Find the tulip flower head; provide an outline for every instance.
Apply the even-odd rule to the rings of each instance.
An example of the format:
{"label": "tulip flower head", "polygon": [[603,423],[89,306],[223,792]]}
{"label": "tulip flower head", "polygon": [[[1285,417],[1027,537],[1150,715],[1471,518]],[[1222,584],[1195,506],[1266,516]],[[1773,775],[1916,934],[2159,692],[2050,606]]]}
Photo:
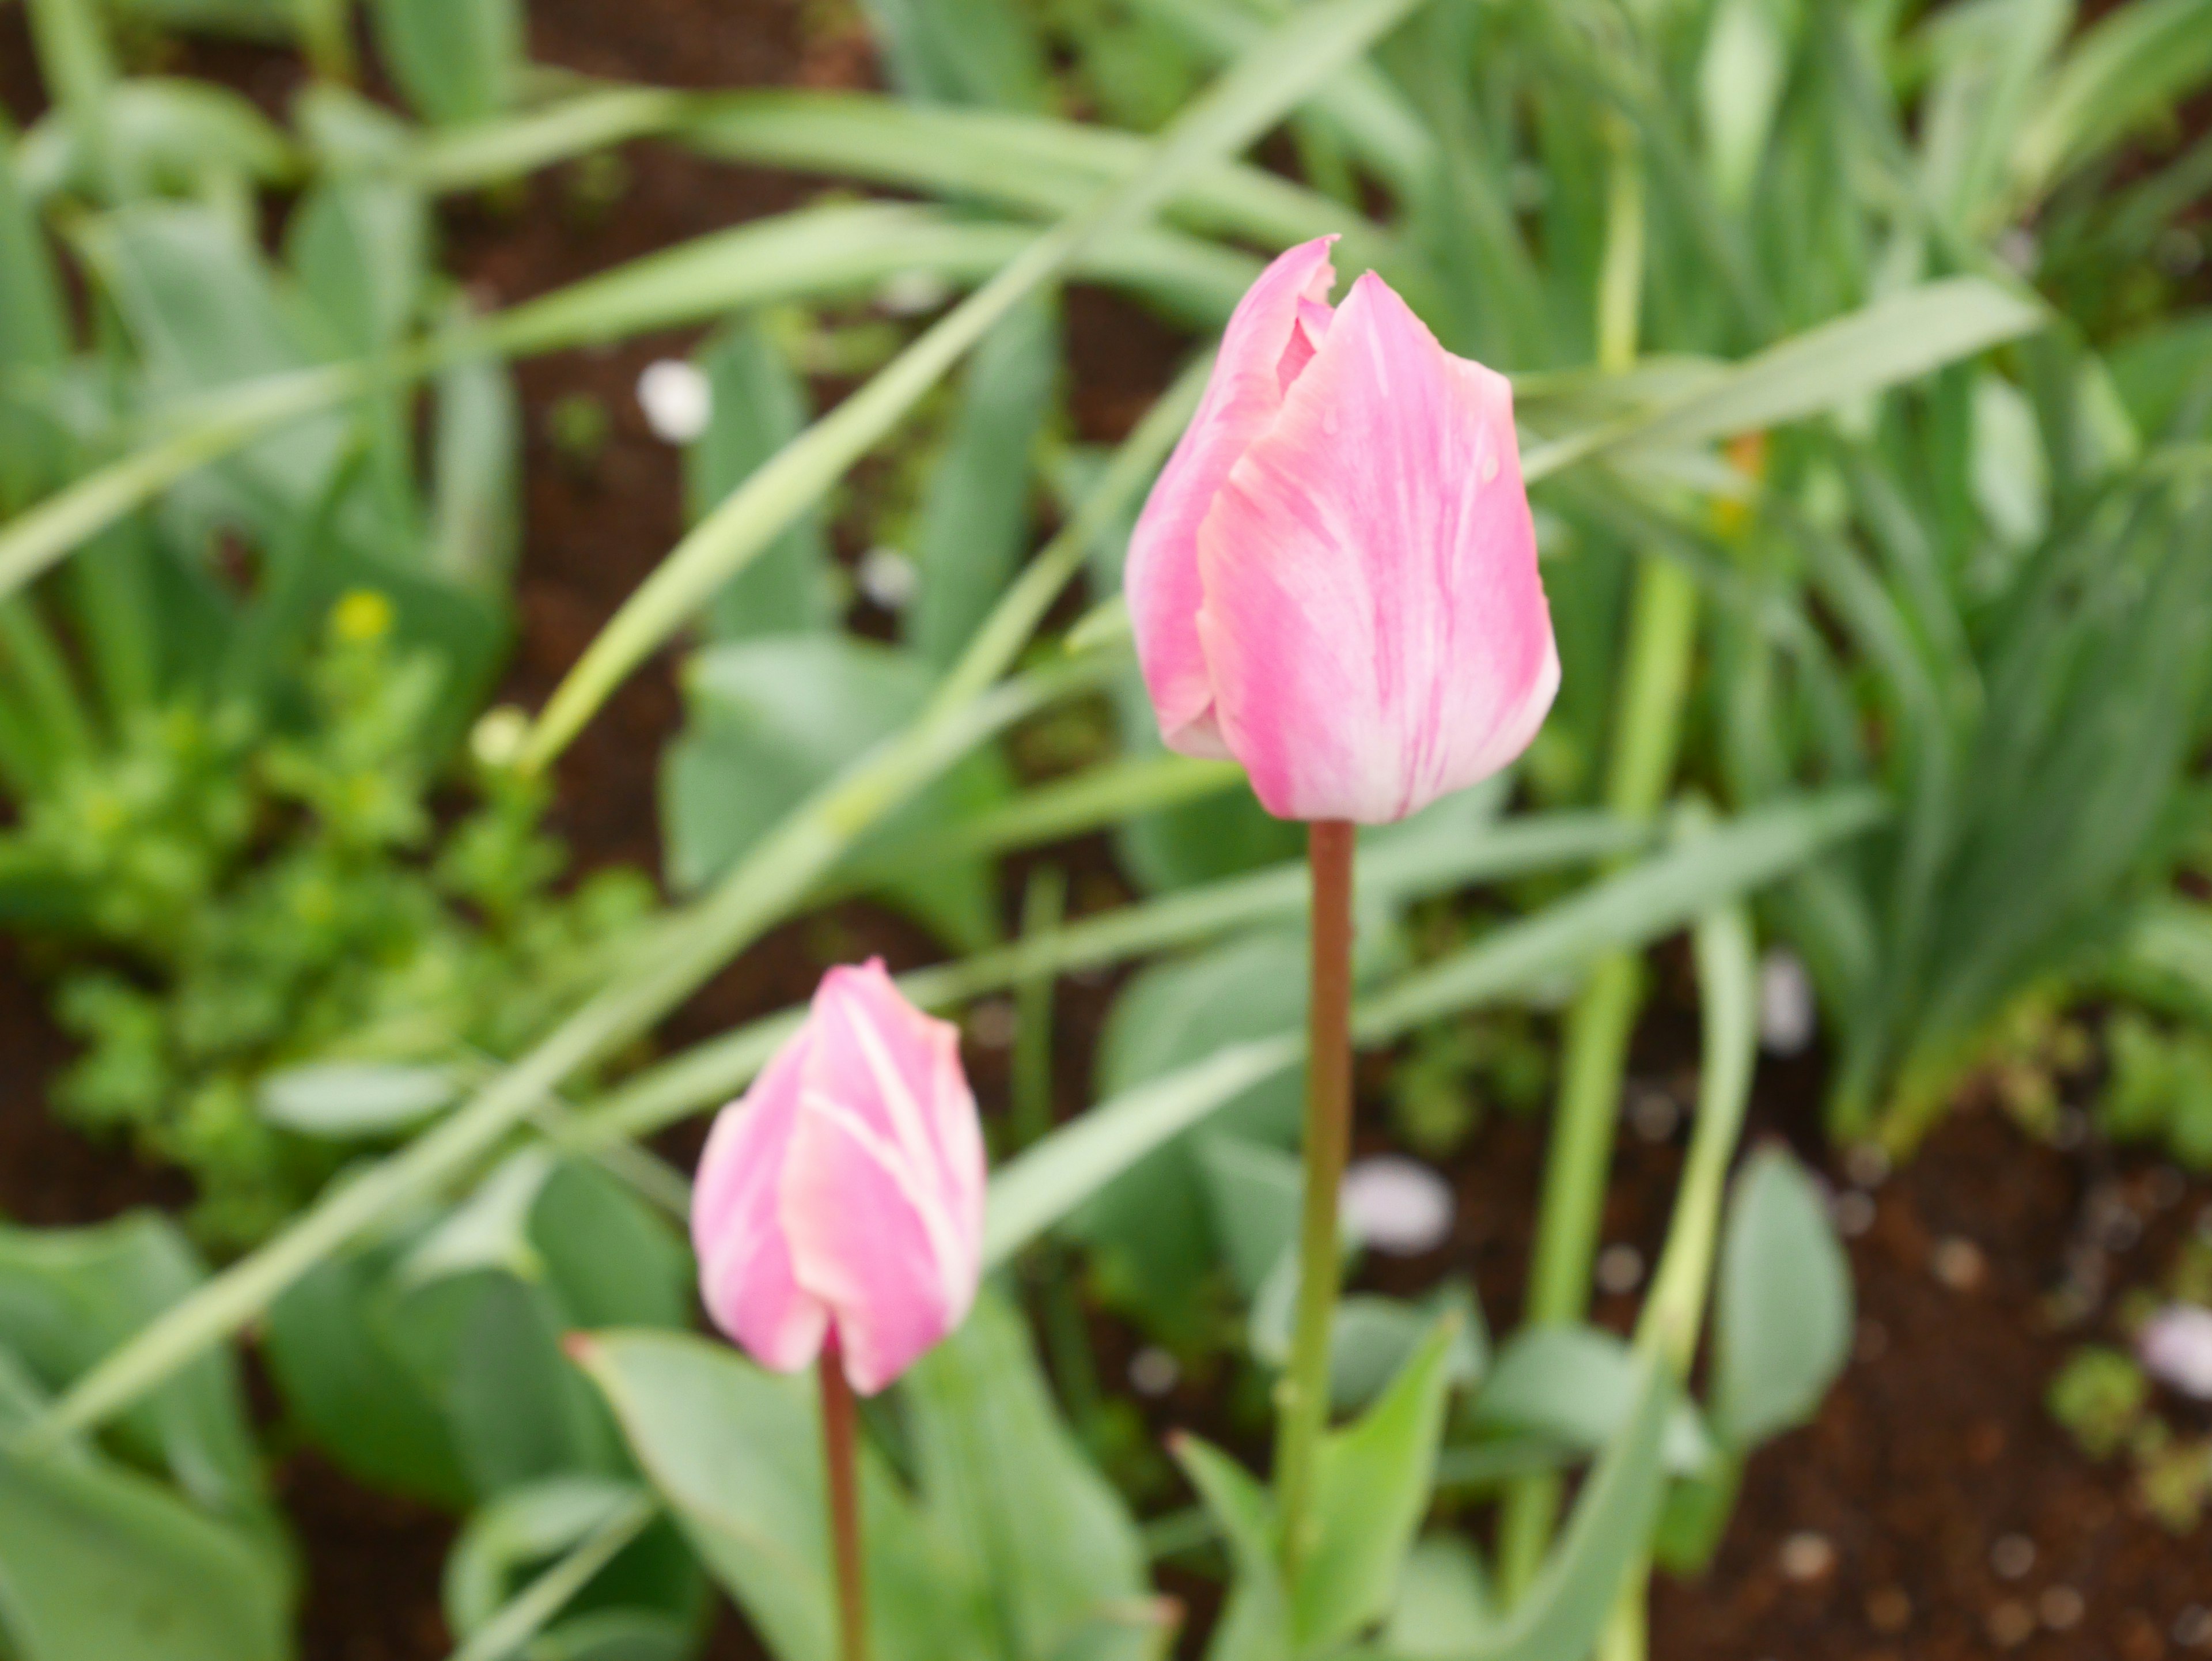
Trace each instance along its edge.
{"label": "tulip flower head", "polygon": [[712,1130],[698,1170],[691,1220],[705,1305],[714,1323],[764,1366],[787,1372],[808,1366],[831,1344],[854,1390],[878,1392],[961,1323],[973,1303],[979,1279],[986,1162],[975,1104],[959,1062],[957,1029],[915,1008],[876,961],[831,969],[820,983],[804,1026],[784,1044],[742,1098],[723,1110]]}
{"label": "tulip flower head", "polygon": [[1153,490],[1131,541],[1125,585],[1139,659],[1165,742],[1182,753],[1238,760],[1264,807],[1281,818],[1389,823],[1502,770],[1528,745],[1550,706],[1560,676],[1504,377],[1447,352],[1388,283],[1369,271],[1334,307],[1328,237],[1288,250],[1268,266],[1231,315],[1201,405]]}

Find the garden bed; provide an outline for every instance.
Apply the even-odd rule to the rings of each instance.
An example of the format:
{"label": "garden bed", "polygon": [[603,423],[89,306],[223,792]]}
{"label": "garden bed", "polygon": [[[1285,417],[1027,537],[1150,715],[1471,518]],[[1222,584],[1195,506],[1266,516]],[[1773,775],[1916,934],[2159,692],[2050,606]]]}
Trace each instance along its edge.
{"label": "garden bed", "polygon": [[[1662,1661],[1942,1661],[1991,1652],[2137,1661],[2212,1649],[2203,1536],[2176,1536],[2135,1503],[2125,1464],[2093,1463],[2049,1416],[2043,1396],[2069,1348],[2100,1329],[2055,1329],[2048,1301],[2087,1253],[2106,1255],[2108,1294],[2155,1278],[2188,1230],[2212,1227],[2212,1186],[2080,1140],[2070,1153],[2027,1137],[1992,1105],[1971,1103],[1944,1123],[1910,1165],[1856,1190],[1818,1138],[1819,1063],[1768,1062],[1758,1080],[1751,1135],[1784,1137],[1850,1193],[1859,1320],[1856,1354],[1815,1422],[1757,1455],[1720,1557],[1702,1580],[1660,1583],[1652,1652]],[[520,636],[505,696],[533,708],[681,531],[678,453],[649,434],[633,393],[644,365],[689,348],[689,335],[538,358],[519,368],[528,422],[527,538],[517,586]],[[804,200],[809,184],[635,146],[623,153],[627,190],[603,218],[579,217],[556,170],[515,199],[462,206],[448,218],[452,266],[493,303],[510,303],[643,252]],[[310,1661],[425,1661],[447,1653],[436,1581],[453,1525],[436,1512],[362,1491],[311,1453],[291,1455],[279,1484],[305,1555]],[[673,86],[866,85],[871,66],[858,35],[805,39],[797,5],[763,0],[543,0],[532,7],[533,56],[590,73]],[[0,1026],[15,1083],[0,1109],[0,1209],[35,1226],[88,1222],[182,1196],[178,1180],[59,1127],[42,1109],[40,1084],[64,1058],[29,968],[12,953],[0,961]],[[555,823],[586,866],[656,864],[655,766],[680,716],[666,654],[627,682],[562,760]],[[1515,1317],[1543,1144],[1537,1126],[1495,1115],[1459,1164],[1457,1231],[1437,1252],[1388,1268],[1389,1289],[1408,1292],[1449,1270],[1474,1275],[1497,1329]],[[852,906],[771,935],[706,989],[668,1029],[678,1043],[802,999],[824,963],[866,946],[903,967],[927,960],[923,937],[882,913]],[[1097,294],[1071,297],[1072,407],[1085,439],[1119,439],[1166,379],[1179,343],[1142,314]],[[1680,1124],[1662,1136],[1625,1129],[1603,1238],[1656,1254],[1679,1165]],[[1689,1093],[1677,1064],[1695,1031],[1685,991],[1646,1016],[1632,1070],[1632,1092]],[[1059,1005],[1063,1110],[1082,1101],[1104,991],[1079,986]],[[278,106],[296,72],[289,56],[193,47],[189,65]],[[594,397],[613,417],[609,441],[587,465],[562,456],[546,435],[546,412],[574,393]],[[0,14],[0,88],[20,117],[36,107],[20,11]],[[1157,1424],[1215,1425],[1219,1408],[1190,1384],[1152,1404]],[[971,1056],[987,1115],[1003,1105],[1002,1057]],[[1095,890],[1113,883],[1102,843],[1075,851]],[[1600,1300],[1600,1320],[1625,1328],[1632,1297]],[[754,1654],[731,1621],[713,1654]],[[688,1166],[696,1129],[663,1144]],[[1126,1360],[1130,1341],[1107,1329],[1104,1356]]]}

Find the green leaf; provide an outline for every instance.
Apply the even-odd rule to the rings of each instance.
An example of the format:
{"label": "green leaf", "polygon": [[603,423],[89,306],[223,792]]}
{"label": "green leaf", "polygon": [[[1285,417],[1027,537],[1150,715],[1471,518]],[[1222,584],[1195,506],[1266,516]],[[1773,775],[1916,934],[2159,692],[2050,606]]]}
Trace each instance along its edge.
{"label": "green leaf", "polygon": [[286,261],[332,337],[333,356],[372,356],[399,342],[421,310],[428,271],[429,227],[424,204],[414,188],[386,177],[342,174],[327,177],[302,198],[287,226]]}
{"label": "green leaf", "polygon": [[1764,1149],[1750,1157],[1737,1180],[1725,1227],[1717,1281],[1712,1399],[1715,1427],[1734,1448],[1744,1451],[1810,1416],[1848,1359],[1852,1329],[1852,1296],[1849,1267],[1819,1191],[1794,1159],[1778,1149]]}
{"label": "green leaf", "polygon": [[1133,1520],[1118,1494],[1088,1463],[1055,1413],[1026,1334],[1014,1310],[988,1291],[963,1325],[907,1375],[901,1393],[919,1483],[932,1524],[973,1563],[1003,1655],[1025,1661],[1052,1661],[1080,1647],[1084,1656],[1139,1661],[1155,1649],[1165,1621],[1150,1598],[1142,1545]]}
{"label": "green leaf", "polygon": [[297,158],[288,138],[252,101],[229,87],[205,80],[139,76],[108,88],[100,105],[98,143],[88,145],[73,114],[51,113],[26,141],[21,153],[24,180],[42,198],[66,190],[94,197],[111,194],[104,180],[119,179],[125,198],[216,194],[251,183],[276,183],[294,173]]}
{"label": "green leaf", "polygon": [[1451,1354],[1458,1323],[1449,1317],[1437,1322],[1387,1392],[1357,1422],[1323,1437],[1315,1468],[1314,1512],[1317,1532],[1294,1591],[1292,1625],[1301,1650],[1326,1650],[1383,1617],[1395,1603],[1401,1567],[1428,1506],[1450,1377]]}
{"label": "green leaf", "polygon": [[[818,1410],[811,1379],[767,1374],[722,1346],[686,1335],[613,1332],[580,1347],[579,1359],[610,1402],[642,1471],[675,1515],[700,1556],[779,1661],[833,1661],[836,1647]],[[885,1661],[966,1661],[998,1652],[958,1557],[931,1541],[915,1509],[867,1443],[859,1450],[872,1651]]]}
{"label": "green leaf", "polygon": [[2050,315],[2033,301],[1984,277],[1954,277],[1932,282],[1875,301],[1858,311],[1803,332],[1719,374],[1710,385],[1664,410],[1637,441],[1655,446],[1688,444],[1784,424],[1922,376],[1935,368],[2045,326]]}
{"label": "green leaf", "polygon": [[[1525,1328],[1503,1348],[1473,1406],[1474,1422],[1492,1431],[1531,1433],[1572,1448],[1595,1452],[1612,1441],[1634,1409],[1640,1378],[1640,1361],[1623,1340],[1597,1328],[1577,1325],[1549,1325]],[[1693,1409],[1681,1403],[1668,1425],[1664,1447],[1668,1467],[1677,1472],[1696,1472],[1711,1461],[1713,1447]]]}
{"label": "green leaf", "polygon": [[389,1244],[334,1257],[319,1263],[277,1299],[267,1317],[262,1348],[287,1409],[337,1466],[364,1483],[458,1508],[470,1497],[447,1420],[388,1329],[392,1301],[382,1295],[401,1248]]}
{"label": "green leaf", "polygon": [[[1303,940],[1296,934],[1269,931],[1140,970],[1118,997],[1101,1037],[1097,1060],[1097,1092],[1101,1099],[1116,1098],[1237,1042],[1295,1029],[1304,1019],[1305,991]],[[1182,1143],[1163,1148],[1107,1185],[1073,1223],[1073,1232],[1092,1246],[1101,1293],[1170,1342],[1198,1342],[1204,1333],[1209,1276],[1218,1261],[1205,1184],[1194,1149]],[[1285,1148],[1295,1141],[1303,1098],[1298,1080],[1285,1075],[1261,1083],[1221,1109],[1216,1123],[1230,1135]]]}
{"label": "green leaf", "polygon": [[11,1652],[27,1661],[280,1661],[291,1655],[285,1585],[271,1555],[231,1529],[193,1511],[146,1478],[102,1464],[0,1450],[0,1620]]}
{"label": "green leaf", "polygon": [[2104,14],[2082,33],[2030,114],[2019,135],[2013,157],[2014,172],[2025,192],[2039,195],[2065,171],[2168,111],[2178,100],[2198,89],[2212,64],[2212,6],[2204,0],[2138,0]]}
{"label": "green leaf", "polygon": [[1013,309],[980,344],[963,380],[960,402],[945,446],[929,477],[914,532],[913,551],[922,582],[907,627],[907,639],[927,660],[943,667],[954,660],[1009,581],[1029,541],[1035,453],[1053,403],[1060,361],[1060,338],[1053,300],[1041,294]]}
{"label": "green leaf", "polygon": [[610,1176],[591,1165],[568,1162],[556,1171],[541,1189],[530,1213],[527,1232],[568,1327],[588,1329],[617,1325],[686,1328],[691,1320],[696,1273],[689,1245],[665,1214],[649,1206]]}
{"label": "green leaf", "polygon": [[1258,1293],[1297,1239],[1304,1169],[1298,1157],[1281,1148],[1215,1130],[1194,1140],[1198,1171],[1203,1181],[1214,1234],[1241,1296],[1249,1303]]}
{"label": "green leaf", "polygon": [[[727,326],[705,344],[696,360],[711,390],[708,426],[685,453],[685,485],[688,512],[694,521],[705,516],[762,464],[805,429],[808,411],[806,389],[769,333],[756,321]],[[714,638],[725,641],[828,628],[836,620],[830,581],[830,553],[819,511],[803,514],[760,557],[728,583],[708,606],[707,628]]]}
{"label": "green leaf", "polygon": [[581,1476],[558,1476],[505,1494],[471,1517],[447,1558],[443,1599],[448,1627],[463,1640],[453,1661],[505,1661],[526,1652],[535,1661],[683,1661],[694,1652],[708,1594],[704,1577],[680,1537],[636,1483]]}
{"label": "green leaf", "polygon": [[1043,42],[1029,11],[1009,0],[862,0],[893,82],[902,94],[919,101],[969,103],[1018,109],[1042,108],[1050,98]]}
{"label": "green leaf", "polygon": [[377,42],[396,82],[418,112],[433,122],[447,124],[492,116],[514,102],[526,54],[526,19],[520,0],[372,0],[371,11]]}
{"label": "green leaf", "polygon": [[618,1463],[601,1405],[563,1360],[561,1315],[547,1289],[500,1269],[483,1269],[452,1275],[393,1294],[382,1323],[418,1382],[444,1415],[459,1466],[475,1494],[490,1496],[526,1483],[579,1469],[611,1472]]}
{"label": "green leaf", "polygon": [[1285,1661],[1291,1649],[1290,1605],[1281,1582],[1279,1562],[1279,1545],[1270,1500],[1265,1489],[1230,1457],[1187,1433],[1172,1439],[1170,1447],[1228,1541],[1236,1571],[1229,1597],[1207,1651],[1207,1661]]}
{"label": "green leaf", "polygon": [[[0,1339],[48,1389],[58,1390],[70,1384],[115,1345],[205,1282],[206,1272],[196,1252],[167,1217],[149,1211],[89,1229],[33,1230],[0,1227]],[[166,1467],[187,1495],[210,1508],[258,1524],[265,1506],[259,1462],[246,1422],[243,1396],[231,1355],[217,1351],[203,1356],[117,1422],[118,1439],[134,1456]]]}
{"label": "green leaf", "polygon": [[[789,811],[844,768],[898,731],[927,699],[933,678],[928,665],[909,654],[848,635],[825,633],[732,642],[699,652],[685,667],[690,722],[663,762],[662,815],[672,879],[682,889],[702,888],[741,859]],[[988,864],[972,860],[948,867],[887,877],[887,893],[957,943],[972,946],[994,937],[996,899]],[[1002,762],[988,751],[964,759],[875,833],[885,847],[994,805],[1012,792]]]}
{"label": "green leaf", "polygon": [[1666,1371],[1656,1357],[1639,1357],[1631,1411],[1581,1492],[1566,1530],[1530,1587],[1504,1621],[1435,1653],[1459,1661],[1583,1661],[1611,1615],[1625,1576],[1644,1546],[1663,1491],[1662,1448],[1666,1427],[1678,1397]]}
{"label": "green leaf", "polygon": [[1424,1661],[1424,1658],[1449,1656],[1471,1636],[1497,1621],[1497,1613],[1485,1567],[1474,1546],[1459,1534],[1434,1533],[1418,1540],[1407,1555],[1401,1573],[1397,1599],[1378,1642],[1378,1648],[1405,1661]]}
{"label": "green leaf", "polygon": [[286,1069],[265,1075],[258,1087],[258,1104],[263,1117],[289,1130],[307,1135],[346,1139],[385,1136],[405,1130],[455,1100],[463,1085],[453,1068],[441,1066],[366,1062],[329,1062]]}

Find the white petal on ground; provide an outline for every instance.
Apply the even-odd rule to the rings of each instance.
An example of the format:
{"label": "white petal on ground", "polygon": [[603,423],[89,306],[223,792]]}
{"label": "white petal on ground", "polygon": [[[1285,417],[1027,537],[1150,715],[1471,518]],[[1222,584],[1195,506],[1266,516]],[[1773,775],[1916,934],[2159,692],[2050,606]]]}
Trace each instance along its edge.
{"label": "white petal on ground", "polygon": [[914,562],[902,551],[884,545],[871,549],[860,560],[855,576],[861,593],[872,603],[884,611],[899,611],[911,603],[918,590],[920,577]]}
{"label": "white petal on ground", "polygon": [[1817,1012],[1814,989],[1803,964],[1793,952],[1779,948],[1768,951],[1761,961],[1759,978],[1759,1022],[1761,1046],[1771,1054],[1791,1056],[1801,1053],[1810,1044],[1816,1027]]}
{"label": "white petal on ground", "polygon": [[1340,1193],[1340,1214],[1348,1233],[1360,1243],[1386,1254],[1408,1256],[1422,1254],[1442,1244],[1450,1233],[1455,1213],[1455,1197],[1444,1178],[1427,1165],[1401,1155],[1379,1155],[1355,1161],[1346,1172]]}
{"label": "white petal on ground", "polygon": [[694,365],[683,360],[664,359],[650,363],[640,375],[635,395],[653,433],[670,444],[685,444],[697,439],[705,430],[712,417],[712,389],[707,376]]}
{"label": "white petal on ground", "polygon": [[2154,1378],[2197,1400],[2212,1400],[2212,1309],[2188,1303],[2168,1305],[2145,1324],[2137,1336],[2137,1354],[2143,1366]]}

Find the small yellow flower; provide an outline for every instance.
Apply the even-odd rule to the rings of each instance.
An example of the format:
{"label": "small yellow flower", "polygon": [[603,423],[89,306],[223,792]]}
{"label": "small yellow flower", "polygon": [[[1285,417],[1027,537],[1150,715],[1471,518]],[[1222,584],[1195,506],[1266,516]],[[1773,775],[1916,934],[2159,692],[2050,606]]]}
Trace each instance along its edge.
{"label": "small yellow flower", "polygon": [[391,600],[380,591],[364,588],[349,591],[337,602],[331,615],[331,626],[337,639],[346,643],[362,643],[380,638],[390,631],[396,618]]}

